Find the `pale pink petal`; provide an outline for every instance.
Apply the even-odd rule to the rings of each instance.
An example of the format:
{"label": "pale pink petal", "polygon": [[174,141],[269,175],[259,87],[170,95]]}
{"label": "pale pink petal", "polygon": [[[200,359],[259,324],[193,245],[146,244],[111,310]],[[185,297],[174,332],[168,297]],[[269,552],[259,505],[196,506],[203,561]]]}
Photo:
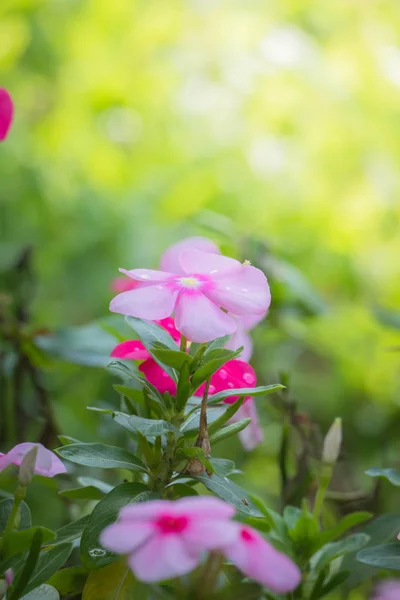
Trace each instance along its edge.
{"label": "pale pink petal", "polygon": [[252,355],[253,346],[252,341],[250,337],[245,330],[238,325],[238,329],[233,334],[226,344],[225,343],[225,348],[235,351],[243,346],[243,350],[239,356],[244,361],[249,361]]}
{"label": "pale pink petal", "polygon": [[213,254],[197,250],[188,249],[181,253],[179,258],[184,274],[188,275],[197,274],[207,274],[213,277],[231,274],[233,277],[233,273],[240,272],[242,266],[240,262],[232,258],[217,254]]}
{"label": "pale pink petal", "polygon": [[150,283],[152,284],[165,282],[170,280],[175,277],[173,273],[166,272],[158,270],[144,269],[138,269],[128,270],[120,268],[119,271],[131,278],[142,283]]}
{"label": "pale pink petal", "polygon": [[237,326],[234,318],[224,312],[209,300],[200,292],[193,290],[183,290],[179,295],[176,305],[175,318],[175,324],[177,328],[185,337],[193,342],[204,343],[226,335],[230,335],[235,331]]}
{"label": "pale pink petal", "polygon": [[181,266],[179,258],[181,253],[185,250],[190,249],[194,249],[209,253],[219,254],[220,252],[218,246],[212,241],[203,237],[192,237],[183,240],[169,247],[164,253],[161,258],[161,269],[164,271],[168,271],[180,275],[184,275],[185,273]]}
{"label": "pale pink petal", "polygon": [[147,350],[139,340],[128,340],[119,344],[113,349],[111,353],[111,357],[120,359],[125,360],[142,360],[147,359],[150,355]]}
{"label": "pale pink petal", "polygon": [[400,596],[400,579],[389,579],[380,582],[377,584],[373,598],[370,600],[399,600]]}
{"label": "pale pink petal", "polygon": [[194,555],[189,553],[183,542],[181,536],[174,534],[161,535],[154,536],[154,537],[140,548],[133,554],[129,556],[128,563],[137,579],[146,582],[156,582],[176,577],[190,572],[198,565],[201,559],[201,554]]}
{"label": "pale pink petal", "polygon": [[4,141],[7,136],[13,120],[14,108],[12,100],[10,95],[6,89],[0,89],[0,141]]}
{"label": "pale pink petal", "polygon": [[237,536],[237,524],[232,521],[212,519],[199,519],[194,521],[183,531],[182,536],[187,546],[193,552],[202,552],[207,549],[209,550],[218,549],[228,544],[236,542]]}
{"label": "pale pink petal", "polygon": [[174,320],[171,316],[167,318],[163,319],[157,321],[158,324],[169,333],[174,340],[175,341],[179,341],[181,336],[180,335],[179,331],[176,329],[175,325]]}
{"label": "pale pink petal", "polygon": [[253,313],[259,315],[264,314],[270,305],[271,297],[267,279],[262,271],[254,267],[246,265],[241,265],[239,270],[233,272],[217,278],[213,278],[214,285],[210,286],[204,287],[204,293],[215,303],[232,313],[240,316]]}
{"label": "pale pink petal", "polygon": [[156,320],[165,318],[171,315],[174,309],[176,300],[177,292],[167,285],[157,284],[138,288],[118,295],[110,302],[110,311],[147,320]]}
{"label": "pale pink petal", "polygon": [[241,327],[246,331],[250,331],[252,329],[260,322],[266,317],[268,310],[263,313],[259,314],[248,314],[238,317],[238,328]]}
{"label": "pale pink petal", "polygon": [[182,498],[174,502],[177,511],[181,512],[186,516],[194,516],[199,519],[214,518],[229,520],[236,512],[234,507],[221,499],[210,496],[200,496],[198,497],[190,497]]}
{"label": "pale pink petal", "polygon": [[140,282],[126,277],[120,277],[114,278],[111,282],[111,290],[119,293],[127,291],[134,289],[139,286],[140,286]]}
{"label": "pale pink petal", "polygon": [[146,522],[134,521],[129,523],[123,522],[114,523],[103,530],[100,536],[100,544],[109,550],[121,554],[130,553],[142,544],[153,535],[155,534],[155,527],[152,523]]}
{"label": "pale pink petal", "polygon": [[259,423],[257,411],[255,402],[253,398],[248,398],[235,414],[231,421],[236,422],[247,418],[251,418],[251,423],[246,428],[239,432],[239,438],[244,448],[249,451],[262,443],[264,439],[263,431]]}
{"label": "pale pink petal", "polygon": [[168,392],[172,395],[176,395],[176,384],[173,380],[162,368],[153,358],[149,358],[139,366],[139,370],[144,374],[146,378],[152,385],[156,387],[158,391],[162,394]]}
{"label": "pale pink petal", "polygon": [[225,555],[231,561],[247,576],[254,579],[268,588],[278,593],[286,593],[295,589],[301,581],[301,572],[295,563],[286,555],[278,551],[256,531],[250,527],[238,524],[238,537],[234,543],[226,545],[223,549]]}
{"label": "pale pink petal", "polygon": [[10,586],[13,582],[14,578],[14,574],[13,569],[10,568],[6,570],[4,574],[7,585]]}
{"label": "pale pink petal", "polygon": [[150,501],[135,503],[128,505],[122,508],[119,514],[119,518],[123,520],[127,520],[131,521],[136,520],[143,521],[156,519],[164,514],[174,510],[176,502],[167,500],[152,500]]}
{"label": "pale pink petal", "polygon": [[38,448],[34,472],[37,474],[48,477],[52,477],[58,474],[67,472],[65,466],[61,461],[54,453],[47,449],[42,444],[25,442],[17,445],[8,452],[7,454],[0,458],[0,469],[1,469],[10,464],[20,466],[25,455],[36,446]]}

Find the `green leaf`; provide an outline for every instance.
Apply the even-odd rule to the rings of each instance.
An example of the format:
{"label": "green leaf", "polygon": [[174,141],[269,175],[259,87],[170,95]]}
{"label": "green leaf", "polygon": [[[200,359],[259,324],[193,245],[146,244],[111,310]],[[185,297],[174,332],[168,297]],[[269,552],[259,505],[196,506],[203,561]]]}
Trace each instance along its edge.
{"label": "green leaf", "polygon": [[83,564],[89,569],[94,569],[107,565],[115,560],[115,555],[101,546],[99,540],[99,535],[105,527],[117,520],[118,514],[122,507],[132,503],[150,500],[159,497],[151,492],[144,484],[138,483],[123,483],[115,488],[96,505],[83,532],[81,542],[81,559]]}
{"label": "green leaf", "polygon": [[176,452],[176,457],[181,460],[197,458],[206,469],[208,471],[215,472],[211,463],[206,457],[204,451],[200,447],[196,447],[179,448]]}
{"label": "green leaf", "polygon": [[349,571],[340,571],[332,576],[325,584],[322,589],[321,594],[317,597],[320,598],[324,597],[336,588],[344,583],[348,579],[349,575]]}
{"label": "green leaf", "polygon": [[297,507],[289,505],[285,507],[283,514],[283,518],[289,530],[293,529],[295,526],[302,513],[301,509]]}
{"label": "green leaf", "polygon": [[42,527],[35,527],[26,529],[19,531],[15,531],[10,534],[7,539],[7,551],[6,556],[8,557],[21,554],[27,551],[31,546],[34,536],[38,530],[41,531],[42,543],[56,538],[56,534],[49,529]]}
{"label": "green leaf", "polygon": [[372,517],[372,513],[362,511],[358,512],[354,512],[344,516],[340,521],[337,526],[331,529],[326,530],[320,533],[314,550],[315,551],[322,546],[327,543],[342,536],[347,530],[352,528],[364,522]]}
{"label": "green leaf", "polygon": [[59,591],[50,585],[44,584],[41,585],[22,597],[21,600],[59,600],[60,598]]}
{"label": "green leaf", "polygon": [[314,571],[318,571],[335,559],[350,553],[357,552],[367,544],[369,540],[369,536],[363,533],[358,533],[349,536],[345,539],[327,544],[311,557],[310,563],[311,567]]}
{"label": "green leaf", "polygon": [[212,446],[221,441],[229,437],[238,433],[247,427],[251,423],[251,418],[247,418],[231,424],[224,427],[215,433],[210,437],[210,442]]}
{"label": "green leaf", "polygon": [[80,537],[81,537],[84,528],[87,524],[91,515],[85,515],[85,516],[64,526],[56,531],[56,540],[50,544],[52,546],[66,542],[70,542]]}
{"label": "green leaf", "polygon": [[236,582],[232,585],[228,586],[217,592],[209,596],[207,600],[258,600],[262,597],[262,588],[259,584],[255,583],[247,582],[242,582],[236,583]]}
{"label": "green leaf", "polygon": [[293,528],[289,529],[289,534],[296,544],[297,547],[303,556],[307,556],[312,553],[313,544],[319,535],[319,525],[317,521],[311,513],[304,509]]}
{"label": "green leaf", "polygon": [[88,486],[92,486],[99,490],[105,494],[109,493],[115,486],[98,479],[90,477],[84,477],[83,476],[76,478],[79,484],[84,487]]}
{"label": "green leaf", "polygon": [[152,438],[169,432],[180,433],[178,429],[172,424],[164,420],[146,419],[148,418],[139,417],[135,415],[127,415],[124,413],[116,412],[112,414],[115,421],[126,429],[134,433],[139,432],[144,436]]}
{"label": "green leaf", "polygon": [[90,573],[83,591],[82,600],[144,600],[148,599],[149,587],[135,580],[131,571],[124,561],[119,561],[96,570]]}
{"label": "green leaf", "polygon": [[82,486],[84,487],[66,489],[59,492],[60,496],[65,498],[72,499],[99,500],[103,498],[105,494],[94,486]]}
{"label": "green leaf", "polygon": [[284,389],[284,386],[280,384],[274,384],[266,386],[261,386],[254,388],[242,388],[228,389],[217,393],[212,395],[209,399],[208,404],[211,405],[218,403],[231,396],[240,396],[238,397],[247,396],[257,396],[269,394]]}
{"label": "green leaf", "polygon": [[257,517],[263,517],[262,513],[257,508],[249,497],[246,491],[235,483],[225,477],[220,477],[214,474],[210,478],[207,474],[203,474],[194,478],[202,483],[208,489],[224,500],[236,507],[239,511],[247,515]]}
{"label": "green leaf", "polygon": [[175,498],[185,497],[190,496],[199,496],[198,492],[191,486],[181,482],[177,479],[176,483],[174,482],[167,486],[173,493]]}
{"label": "green leaf", "polygon": [[400,486],[400,473],[397,469],[391,468],[382,469],[380,468],[371,468],[364,472],[367,475],[374,477],[382,477],[387,479],[391,483],[396,486]]}
{"label": "green leaf", "polygon": [[57,358],[70,363],[94,367],[106,367],[110,361],[110,354],[116,344],[116,340],[113,336],[106,332],[100,324],[95,322],[91,324],[79,327],[70,327],[60,329],[49,335],[40,335],[35,338],[35,342],[38,347],[47,353],[53,358]]}
{"label": "green leaf", "polygon": [[225,349],[216,349],[205,354],[203,358],[203,363],[194,373],[191,380],[193,392],[197,390],[207,379],[227,362],[235,358],[241,353],[241,349],[233,352],[233,351]]}
{"label": "green leaf", "polygon": [[[6,595],[9,596],[9,600],[15,600],[19,599],[23,592],[28,592],[28,583],[30,580],[36,566],[37,566],[42,542],[42,533],[40,530],[36,530],[32,540],[32,543],[27,558],[22,564],[21,568],[17,571],[15,578],[12,585],[11,592]],[[34,585],[32,589],[38,586]]]}
{"label": "green leaf", "polygon": [[235,471],[235,463],[231,460],[220,458],[210,458],[209,460],[216,474],[221,477],[225,477],[231,474]]}
{"label": "green leaf", "polygon": [[[14,501],[13,498],[6,498],[0,502],[0,532],[4,531],[13,506]],[[31,515],[30,510],[27,504],[23,500],[20,505],[20,521],[18,530],[27,529],[31,527]]]}
{"label": "green leaf", "polygon": [[125,317],[125,320],[136,333],[141,342],[153,357],[176,382],[178,380],[174,369],[162,363],[155,354],[154,351],[161,344],[165,347],[175,352],[179,352],[179,348],[167,331],[153,322],[143,320],[133,317]]}
{"label": "green leaf", "polygon": [[157,344],[154,349],[152,353],[158,360],[163,366],[169,366],[178,371],[182,369],[183,364],[186,362],[191,365],[193,359],[190,355],[184,352],[178,350],[171,350],[167,348],[161,344]]}
{"label": "green leaf", "polygon": [[113,387],[118,393],[128,398],[141,406],[144,406],[143,394],[141,389],[139,389],[125,385],[114,384]]}
{"label": "green leaf", "polygon": [[31,591],[49,579],[54,573],[56,573],[67,560],[72,552],[73,547],[72,543],[65,543],[41,552],[35,568],[26,590]]}
{"label": "green leaf", "polygon": [[74,443],[81,443],[81,440],[68,436],[64,435],[59,435],[57,436],[62,445],[65,446]]}
{"label": "green leaf", "polygon": [[231,337],[231,335],[227,335],[215,339],[210,342],[206,344],[205,353],[205,354],[209,355],[213,350],[222,349],[224,349],[226,344],[227,344]]}
{"label": "green leaf", "polygon": [[57,454],[63,458],[68,460],[74,463],[86,466],[106,469],[115,468],[121,468],[131,470],[138,470],[146,472],[146,467],[140,460],[127,450],[122,448],[95,443],[81,443],[79,444],[72,444],[56,449]]}
{"label": "green leaf", "polygon": [[400,329],[400,311],[391,310],[381,307],[377,307],[374,311],[375,316],[379,322],[387,327],[394,329]]}
{"label": "green leaf", "polygon": [[[244,396],[233,403],[228,405],[224,411],[219,417],[212,421],[208,425],[208,430],[210,435],[221,429],[237,412],[243,404],[244,400]],[[213,409],[209,408],[207,414]]]}
{"label": "green leaf", "polygon": [[373,546],[360,551],[357,555],[357,560],[365,564],[382,569],[386,569],[400,571],[400,543],[391,543],[379,546]]}
{"label": "green leaf", "polygon": [[88,576],[87,570],[80,566],[75,566],[62,569],[53,575],[48,581],[62,596],[74,596],[81,594]]}
{"label": "green leaf", "polygon": [[185,361],[182,365],[178,381],[176,395],[176,409],[178,413],[184,410],[190,395],[191,389],[191,385],[189,380],[190,372],[189,362]]}
{"label": "green leaf", "polygon": [[[200,408],[192,412],[187,418],[181,426],[181,432],[186,435],[193,431],[197,434],[199,429],[200,419]],[[225,413],[225,407],[218,406],[207,409],[207,420],[209,427],[211,423],[212,423],[222,415]]]}

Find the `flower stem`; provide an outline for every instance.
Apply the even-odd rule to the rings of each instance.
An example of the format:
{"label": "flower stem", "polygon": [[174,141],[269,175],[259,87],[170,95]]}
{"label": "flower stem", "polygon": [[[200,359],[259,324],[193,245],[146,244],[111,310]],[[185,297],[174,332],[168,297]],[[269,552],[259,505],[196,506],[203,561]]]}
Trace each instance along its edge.
{"label": "flower stem", "polygon": [[215,552],[210,552],[200,575],[198,590],[198,599],[200,600],[208,598],[213,592],[217,586],[219,574],[224,561],[224,558],[222,554],[214,551]]}
{"label": "flower stem", "polygon": [[211,449],[209,439],[207,419],[207,410],[208,396],[210,384],[210,377],[206,382],[203,396],[201,406],[200,417],[199,432],[197,440],[195,446],[202,448],[206,456],[210,454]]}
{"label": "flower stem", "polygon": [[316,520],[320,518],[321,513],[326,493],[330,483],[332,475],[332,466],[328,464],[323,464],[320,479],[319,485],[316,496],[315,501],[313,513]]}
{"label": "flower stem", "polygon": [[187,338],[183,335],[181,333],[180,344],[180,351],[182,352],[186,352],[187,346]]}
{"label": "flower stem", "polygon": [[8,542],[7,538],[12,532],[14,528],[15,523],[18,516],[20,504],[25,497],[26,493],[26,488],[20,485],[18,485],[15,491],[14,496],[14,502],[9,516],[6,525],[2,539],[2,543],[1,546],[3,550],[5,550]]}

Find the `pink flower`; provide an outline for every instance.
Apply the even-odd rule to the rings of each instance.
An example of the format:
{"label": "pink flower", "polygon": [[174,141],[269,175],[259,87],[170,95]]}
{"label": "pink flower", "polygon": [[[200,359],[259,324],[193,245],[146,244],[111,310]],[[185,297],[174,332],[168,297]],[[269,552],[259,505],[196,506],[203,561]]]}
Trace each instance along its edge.
{"label": "pink flower", "polygon": [[[139,340],[128,340],[117,345],[111,352],[111,357],[126,360],[143,360],[150,358],[150,354]],[[156,321],[157,324],[167,331],[176,342],[180,340],[180,335],[175,326],[173,318],[167,318]]]}
{"label": "pink flower", "polygon": [[264,434],[259,422],[258,415],[254,398],[248,397],[241,407],[239,409],[231,420],[231,422],[237,422],[247,418],[251,418],[251,421],[246,428],[239,432],[239,438],[244,448],[248,451],[252,450],[263,442],[264,438]]}
{"label": "pink flower", "polygon": [[13,582],[14,578],[14,574],[13,569],[10,568],[6,570],[4,574],[7,585],[10,586]]}
{"label": "pink flower", "polygon": [[52,477],[58,474],[67,472],[65,467],[59,458],[52,452],[39,443],[31,443],[28,442],[19,444],[14,447],[6,454],[0,454],[0,471],[4,470],[7,466],[12,464],[20,466],[23,459],[26,454],[36,446],[38,449],[35,467],[35,473],[47,477]]}
{"label": "pink flower", "polygon": [[14,108],[12,100],[10,95],[6,89],[0,89],[0,141],[5,140],[7,136],[12,123],[13,118]]}
{"label": "pink flower", "polygon": [[284,554],[278,551],[256,531],[248,526],[237,523],[237,534],[234,542],[226,544],[222,549],[226,557],[242,571],[246,575],[279,594],[286,593],[295,589],[301,581],[301,572],[295,563],[288,557]]}
{"label": "pink flower", "polygon": [[126,277],[116,277],[111,282],[111,290],[119,293],[131,290],[136,288],[141,284]]}
{"label": "pink flower", "polygon": [[175,324],[178,331],[192,341],[202,343],[226,335],[230,335],[237,330],[237,323],[233,315],[262,315],[268,309],[270,302],[269,288],[265,275],[258,269],[247,264],[242,264],[231,258],[196,250],[188,249],[181,252],[178,260],[183,274],[145,269],[121,270],[134,280],[140,282],[140,286],[133,290],[121,293],[113,299],[110,305],[111,311],[144,319],[157,320],[165,318],[175,312]]}
{"label": "pink flower", "polygon": [[128,555],[128,563],[137,579],[147,582],[154,582],[176,577],[191,572],[201,561],[203,552],[218,548],[223,544],[229,545],[236,536],[236,526],[230,519],[236,510],[230,505],[214,497],[200,497],[194,498],[184,498],[176,501],[158,500],[134,504],[124,507],[120,512],[118,521],[105,529],[100,536],[100,542],[106,548],[114,552]]}
{"label": "pink flower", "polygon": [[144,375],[147,380],[153,385],[154,385],[161,394],[167,392],[173,396],[176,394],[177,387],[175,382],[162,368],[154,359],[150,358],[142,363],[139,367],[139,369]]}
{"label": "pink flower", "polygon": [[209,239],[198,236],[196,237],[187,238],[169,247],[164,253],[161,258],[160,268],[163,271],[174,273],[178,275],[185,275],[185,271],[183,271],[180,261],[180,255],[185,250],[192,249],[199,250],[206,253],[216,254],[220,254],[220,251],[217,245]]}
{"label": "pink flower", "polygon": [[248,362],[252,356],[253,350],[253,344],[248,332],[256,326],[261,320],[265,318],[266,313],[259,315],[245,315],[241,317],[237,317],[237,330],[231,337],[226,344],[225,347],[234,351],[243,346],[243,350],[240,355],[241,359]]}
{"label": "pink flower", "polygon": [[399,600],[400,596],[400,580],[392,579],[388,579],[381,582],[376,586],[375,593],[372,600]]}

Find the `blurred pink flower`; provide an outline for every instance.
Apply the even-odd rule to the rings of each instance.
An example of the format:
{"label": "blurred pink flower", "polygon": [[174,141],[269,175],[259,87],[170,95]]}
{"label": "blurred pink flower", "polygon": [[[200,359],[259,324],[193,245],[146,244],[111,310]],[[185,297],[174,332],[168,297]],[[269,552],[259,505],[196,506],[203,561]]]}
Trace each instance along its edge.
{"label": "blurred pink flower", "polygon": [[400,596],[400,579],[389,579],[379,583],[376,587],[372,600],[399,600]]}
{"label": "blurred pink flower", "polygon": [[173,396],[176,394],[177,387],[175,382],[163,369],[153,358],[149,358],[142,363],[139,367],[139,369],[144,375],[149,382],[156,387],[158,391],[162,394],[167,392]]}
{"label": "blurred pink flower", "polygon": [[[111,357],[126,360],[143,360],[150,358],[150,354],[139,340],[127,340],[115,346],[111,353]],[[156,321],[154,322],[167,331],[177,343],[180,339],[180,334],[175,327],[174,320],[170,317]]]}
{"label": "blurred pink flower", "polygon": [[13,569],[10,568],[6,570],[4,574],[7,585],[10,586],[13,582],[14,578],[14,574]]}
{"label": "blurred pink flower", "polygon": [[241,359],[248,362],[252,356],[253,350],[253,344],[248,332],[252,329],[263,319],[264,319],[267,313],[266,312],[260,315],[245,315],[241,317],[237,317],[237,329],[229,339],[225,346],[228,349],[235,351],[243,346],[243,350],[240,355]]}
{"label": "blurred pink flower", "polygon": [[10,95],[8,91],[0,88],[0,141],[5,140],[7,136],[12,123],[14,111],[14,107],[13,102]]}
{"label": "blurred pink flower", "polygon": [[20,466],[25,455],[36,446],[38,449],[34,473],[40,475],[47,477],[52,477],[58,474],[67,472],[65,466],[57,456],[52,452],[39,443],[31,443],[27,442],[19,444],[14,447],[6,454],[0,454],[0,471],[4,470],[7,466],[12,464]]}
{"label": "blurred pink flower", "polygon": [[169,247],[163,254],[161,258],[160,267],[162,271],[170,272],[179,275],[185,275],[185,274],[180,263],[180,255],[185,250],[192,249],[199,250],[206,253],[220,254],[220,251],[217,245],[212,241],[203,237],[198,236],[196,237],[187,238]]}
{"label": "blurred pink flower", "polygon": [[193,342],[207,342],[225,335],[230,335],[237,330],[237,323],[233,315],[262,315],[268,309],[270,302],[269,288],[265,275],[258,269],[247,264],[242,264],[231,258],[196,250],[188,249],[181,252],[179,256],[179,262],[184,275],[146,269],[120,270],[136,281],[140,282],[140,286],[133,290],[121,293],[112,300],[110,306],[111,311],[144,319],[157,320],[165,318],[175,312],[175,325],[178,331]]}
{"label": "blurred pink flower", "polygon": [[226,557],[242,571],[246,575],[279,594],[287,593],[295,589],[301,581],[301,572],[295,563],[286,555],[278,551],[255,530],[248,526],[237,523],[237,534],[234,541],[223,546],[222,550]]}
{"label": "blurred pink flower", "polygon": [[118,521],[105,529],[100,536],[100,542],[106,548],[114,552],[128,555],[128,563],[137,579],[147,582],[155,582],[179,576],[191,572],[201,561],[203,552],[217,548],[224,544],[228,545],[236,538],[236,523],[229,521],[236,511],[232,506],[216,498],[200,496],[196,498],[185,498],[174,501],[157,500],[132,504],[125,507],[120,511]]}

